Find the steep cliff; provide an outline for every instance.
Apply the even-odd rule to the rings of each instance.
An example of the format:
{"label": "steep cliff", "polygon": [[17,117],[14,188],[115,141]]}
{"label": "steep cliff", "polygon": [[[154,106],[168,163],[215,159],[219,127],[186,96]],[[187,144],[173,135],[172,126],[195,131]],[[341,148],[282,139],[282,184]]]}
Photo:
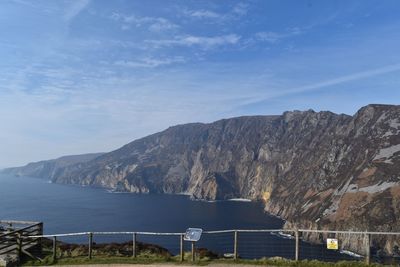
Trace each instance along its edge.
{"label": "steep cliff", "polygon": [[92,160],[97,157],[104,153],[89,153],[91,154],[73,155],[69,156],[65,156],[55,159],[36,162],[30,163],[22,167],[9,168],[1,170],[2,173],[14,175],[19,176],[24,176],[40,178],[50,180],[62,169],[70,165],[83,163]]}
{"label": "steep cliff", "polygon": [[286,112],[279,116],[256,116],[227,119],[208,124],[195,123],[175,126],[163,131],[132,142],[115,151],[105,154],[85,163],[69,165],[52,175],[54,182],[101,186],[120,191],[143,193],[184,193],[200,199],[225,199],[238,197],[264,200],[266,210],[287,220],[287,227],[292,226],[303,228],[353,229],[374,231],[387,230],[400,230],[400,106],[382,105],[369,105],[362,108],[353,116],[328,112],[300,111]]}

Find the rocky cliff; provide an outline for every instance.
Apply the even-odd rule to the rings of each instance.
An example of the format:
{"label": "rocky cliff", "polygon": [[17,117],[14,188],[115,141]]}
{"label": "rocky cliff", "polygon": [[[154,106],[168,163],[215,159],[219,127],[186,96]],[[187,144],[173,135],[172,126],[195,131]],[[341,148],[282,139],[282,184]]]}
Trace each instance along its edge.
{"label": "rocky cliff", "polygon": [[65,156],[55,159],[36,162],[30,163],[22,167],[8,168],[0,171],[3,173],[19,176],[24,176],[40,178],[50,180],[57,176],[59,171],[64,168],[71,165],[84,163],[90,161],[104,153],[89,153],[91,154],[73,155],[69,156]]}
{"label": "rocky cliff", "polygon": [[184,193],[200,199],[225,199],[238,197],[264,200],[266,211],[288,220],[286,225],[304,228],[335,229],[351,229],[376,231],[385,230],[400,230],[400,106],[380,105],[369,105],[362,108],[353,116],[328,112],[300,111],[286,112],[279,116],[256,116],[227,119],[208,124],[195,123],[175,126],[163,131],[132,142],[119,149],[84,163],[67,166],[52,176],[55,182],[100,186],[122,191],[141,193]]}

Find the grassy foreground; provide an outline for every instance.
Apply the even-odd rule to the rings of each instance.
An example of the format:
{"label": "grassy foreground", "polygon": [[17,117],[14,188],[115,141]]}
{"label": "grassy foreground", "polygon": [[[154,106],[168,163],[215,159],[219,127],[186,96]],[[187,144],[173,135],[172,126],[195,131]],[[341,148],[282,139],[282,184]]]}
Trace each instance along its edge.
{"label": "grassy foreground", "polygon": [[[299,262],[278,258],[266,258],[255,260],[247,260],[241,259],[237,260],[227,259],[216,259],[202,258],[194,262],[190,262],[190,253],[185,253],[185,261],[181,262],[178,256],[171,257],[167,257],[151,254],[143,253],[134,258],[128,257],[106,256],[98,256],[90,260],[86,257],[82,256],[71,258],[67,258],[59,259],[54,263],[51,256],[46,257],[43,262],[37,261],[27,261],[22,265],[27,266],[61,265],[75,265],[98,264],[156,264],[166,263],[176,265],[183,265],[206,266],[210,264],[228,264],[233,266],[237,264],[242,264],[266,266],[315,267],[331,267],[335,266],[348,267],[355,267],[368,266],[361,262],[357,262],[345,261],[334,263],[323,262],[314,260],[310,261],[309,260],[297,261]],[[377,264],[371,264],[370,266],[382,266]]]}
{"label": "grassy foreground", "polygon": [[[22,266],[72,265],[105,264],[154,264],[185,265],[206,266],[210,264],[222,264],[229,265],[241,264],[270,266],[321,267],[341,266],[356,267],[367,266],[362,262],[357,262],[345,261],[334,263],[323,262],[314,260],[293,261],[278,257],[257,259],[253,260],[238,259],[238,260],[220,258],[220,256],[206,249],[200,248],[196,250],[196,262],[191,262],[191,252],[185,252],[183,262],[180,261],[180,255],[174,256],[166,249],[156,245],[137,242],[137,257],[132,258],[132,244],[128,242],[124,243],[98,244],[94,245],[92,251],[92,259],[87,258],[88,248],[86,245],[70,244],[58,242],[57,249],[57,260],[53,262],[52,247],[50,240],[44,240],[42,248],[42,261],[25,258],[22,262]],[[377,264],[372,264],[368,266],[381,266]]]}

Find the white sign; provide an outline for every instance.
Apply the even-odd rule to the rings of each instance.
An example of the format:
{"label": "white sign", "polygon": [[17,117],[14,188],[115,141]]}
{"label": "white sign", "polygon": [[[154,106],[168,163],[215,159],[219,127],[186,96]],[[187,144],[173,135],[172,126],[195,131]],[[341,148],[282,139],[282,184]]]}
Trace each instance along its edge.
{"label": "white sign", "polygon": [[184,240],[187,241],[191,241],[195,242],[199,240],[200,240],[201,235],[203,230],[199,228],[188,228],[184,236]]}

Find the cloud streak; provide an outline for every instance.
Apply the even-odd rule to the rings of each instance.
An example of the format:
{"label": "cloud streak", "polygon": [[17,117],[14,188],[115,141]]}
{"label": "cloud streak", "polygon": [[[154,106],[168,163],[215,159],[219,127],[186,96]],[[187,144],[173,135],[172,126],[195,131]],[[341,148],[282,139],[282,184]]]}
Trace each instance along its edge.
{"label": "cloud streak", "polygon": [[301,34],[305,32],[304,31],[297,27],[296,27],[289,29],[287,32],[283,33],[279,33],[270,31],[266,31],[258,32],[254,35],[254,39],[257,41],[267,42],[273,44],[278,42],[284,39],[290,38]]}
{"label": "cloud streak", "polygon": [[248,4],[243,2],[240,2],[235,5],[226,13],[220,13],[210,10],[206,9],[202,9],[194,10],[184,9],[183,14],[187,17],[189,17],[195,19],[212,21],[223,22],[227,22],[230,20],[238,19],[248,14],[249,5]]}
{"label": "cloud streak", "polygon": [[377,76],[394,72],[400,71],[400,63],[386,66],[379,68],[363,71],[342,76],[311,84],[299,87],[292,88],[288,89],[276,90],[276,92],[267,96],[261,94],[261,95],[251,97],[249,100],[246,100],[241,104],[246,105],[262,102],[271,99],[284,96],[306,92],[317,90],[332,86],[337,85],[348,82],[369,78]]}
{"label": "cloud streak", "polygon": [[373,77],[379,75],[385,74],[393,72],[400,71],[400,64],[396,64],[383,67],[365,71],[355,73],[348,75],[343,76],[321,82],[300,87],[291,89],[286,92],[290,93],[295,93],[309,91],[323,88],[352,81],[357,80]]}
{"label": "cloud streak", "polygon": [[162,47],[175,46],[185,46],[189,47],[194,46],[198,46],[207,49],[218,47],[218,46],[231,45],[237,44],[242,37],[236,34],[226,34],[228,35],[212,36],[214,37],[198,36],[189,35],[183,36],[178,36],[173,39],[157,40],[147,40],[146,42],[153,45],[153,46],[158,48]]}
{"label": "cloud streak", "polygon": [[161,66],[169,65],[175,63],[184,63],[185,59],[182,57],[164,58],[160,59],[148,57],[142,59],[134,61],[119,60],[115,62],[114,61],[114,65],[122,67],[143,68],[155,68]]}
{"label": "cloud streak", "polygon": [[207,19],[211,18],[212,19],[221,18],[224,16],[213,11],[201,9],[202,10],[188,10],[184,11],[184,14],[190,17],[201,19]]}
{"label": "cloud streak", "polygon": [[81,12],[89,5],[90,1],[91,0],[77,0],[79,1],[74,1],[66,10],[64,14],[64,18],[66,21],[70,21],[71,20],[75,17]]}
{"label": "cloud streak", "polygon": [[173,23],[169,20],[161,17],[151,17],[145,16],[143,17],[135,15],[127,15],[120,13],[113,12],[110,18],[116,21],[119,21],[123,23],[121,27],[122,30],[129,30],[133,24],[136,27],[147,27],[151,31],[156,32],[160,32],[166,30],[172,30],[180,27],[177,24]]}

